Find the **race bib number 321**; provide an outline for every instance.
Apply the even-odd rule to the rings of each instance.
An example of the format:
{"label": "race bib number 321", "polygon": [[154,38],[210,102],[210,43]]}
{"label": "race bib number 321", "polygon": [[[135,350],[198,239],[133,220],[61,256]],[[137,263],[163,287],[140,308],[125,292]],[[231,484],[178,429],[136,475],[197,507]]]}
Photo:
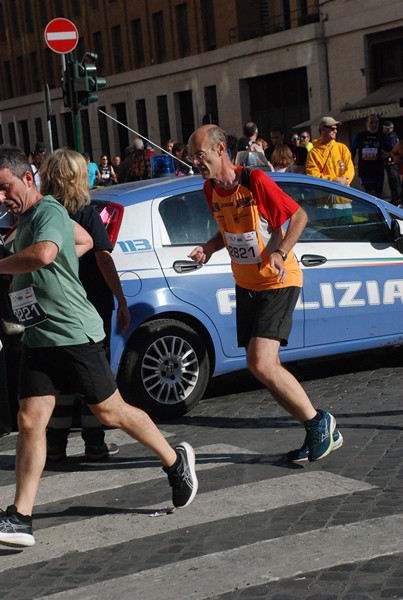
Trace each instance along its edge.
{"label": "race bib number 321", "polygon": [[13,312],[18,321],[27,328],[34,326],[46,320],[47,316],[46,314],[39,305],[37,301],[33,287],[31,286],[9,294],[12,306]]}

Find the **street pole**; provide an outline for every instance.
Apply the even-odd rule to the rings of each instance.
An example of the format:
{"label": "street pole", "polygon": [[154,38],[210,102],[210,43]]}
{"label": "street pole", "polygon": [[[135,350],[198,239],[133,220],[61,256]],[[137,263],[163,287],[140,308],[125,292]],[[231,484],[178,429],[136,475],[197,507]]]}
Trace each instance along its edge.
{"label": "street pole", "polygon": [[75,144],[75,148],[77,152],[82,153],[81,140],[80,128],[79,113],[78,109],[73,109],[72,112],[73,116],[74,134]]}
{"label": "street pole", "polygon": [[73,53],[69,52],[66,57],[66,64],[67,82],[68,94],[71,100],[71,110],[72,114],[75,149],[77,152],[82,153],[80,128],[79,113],[78,107],[75,102],[74,91],[73,75],[74,69],[73,70],[74,60]]}
{"label": "street pole", "polygon": [[48,84],[44,84],[44,93],[45,109],[48,128],[49,140],[49,147],[51,154],[53,151],[53,138],[52,133],[51,114],[51,102],[49,86]]}

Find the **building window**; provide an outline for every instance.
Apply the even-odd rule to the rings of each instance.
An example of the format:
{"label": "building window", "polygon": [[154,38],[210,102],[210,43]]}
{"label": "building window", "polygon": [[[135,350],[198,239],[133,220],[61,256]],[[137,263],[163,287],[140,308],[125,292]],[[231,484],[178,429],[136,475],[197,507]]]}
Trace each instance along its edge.
{"label": "building window", "polygon": [[124,58],[122,50],[121,30],[120,26],[114,26],[111,30],[112,38],[112,42],[114,61],[114,68],[115,72],[119,73],[124,71]]}
{"label": "building window", "polygon": [[155,57],[155,62],[159,63],[164,61],[166,58],[166,51],[165,36],[164,27],[163,12],[161,11],[153,14],[153,31],[154,35]]}
{"label": "building window", "polygon": [[27,93],[27,89],[25,73],[23,57],[21,56],[20,56],[16,58],[16,67],[18,75],[19,87],[19,95],[24,95]]}
{"label": "building window", "polygon": [[11,14],[12,29],[13,37],[15,38],[19,38],[20,36],[20,16],[19,14],[17,2],[14,0],[13,2],[9,3],[9,6]]}
{"label": "building window", "polygon": [[144,67],[145,62],[144,53],[144,46],[143,41],[142,30],[141,19],[134,19],[131,23],[132,38],[134,50],[134,56],[135,68],[140,68]]}
{"label": "building window", "polygon": [[54,8],[55,16],[58,17],[62,17],[64,16],[63,1],[64,0],[54,0]]}
{"label": "building window", "polygon": [[[48,17],[48,7],[46,3],[47,2],[41,2],[38,9],[39,11],[39,20],[42,28],[45,29],[47,24],[50,20]],[[15,2],[12,4],[16,4]]]}
{"label": "building window", "polygon": [[[53,88],[55,87],[54,82],[54,76],[53,51],[49,49],[51,48],[46,48],[45,51],[45,58],[44,62],[45,66],[45,71],[46,83],[48,83],[49,87]],[[57,84],[60,85],[60,83]]]}
{"label": "building window", "polygon": [[24,2],[24,11],[25,28],[27,33],[33,33],[34,29],[33,26],[34,22],[33,20],[31,3],[30,2],[26,2],[25,4]]}
{"label": "building window", "polygon": [[146,104],[144,99],[136,100],[136,109],[138,126],[138,130],[141,135],[148,138],[148,128],[146,108]]}
{"label": "building window", "polygon": [[81,5],[81,0],[70,0],[71,4],[71,12],[74,17],[80,17],[81,15],[81,8],[80,3]]}
{"label": "building window", "polygon": [[41,87],[41,83],[39,77],[40,74],[38,66],[38,62],[37,53],[33,51],[30,55],[30,70],[32,81],[32,92],[36,92],[40,91]]}
{"label": "building window", "polygon": [[[98,112],[98,126],[100,134],[101,152],[104,153],[110,157],[110,148],[108,130],[108,118],[102,113]],[[102,107],[101,110],[106,111],[106,107]]]}
{"label": "building window", "polygon": [[204,45],[204,49],[207,51],[214,50],[216,47],[216,37],[215,22],[213,0],[202,0],[201,7],[202,17]]}
{"label": "building window", "polygon": [[72,114],[69,110],[69,112],[63,113],[62,117],[64,122],[64,131],[65,145],[71,148],[76,148],[75,142],[73,122]]}
{"label": "building window", "polygon": [[[114,124],[114,138],[118,140],[118,145],[120,154],[123,160],[124,158],[126,149],[129,145],[129,137],[128,130],[124,127],[119,126],[118,124]],[[123,102],[111,105],[115,112],[115,116],[118,121],[123,123],[127,123],[127,119],[126,104]],[[102,136],[101,141],[102,143]]]}
{"label": "building window", "polygon": [[397,28],[384,32],[368,36],[367,38],[369,62],[370,83],[372,91],[388,83],[403,80],[403,28]]}
{"label": "building window", "polygon": [[206,113],[205,117],[207,122],[210,123],[219,124],[218,112],[217,97],[216,86],[215,85],[211,86],[204,87],[205,107]]}
{"label": "building window", "polygon": [[82,58],[87,50],[87,48],[85,48],[84,41],[83,37],[79,37],[77,45],[75,51],[75,53],[79,60]]}
{"label": "building window", "polygon": [[5,22],[4,9],[3,4],[0,4],[0,38],[3,42],[6,38],[6,29]]}
{"label": "building window", "polygon": [[4,143],[3,128],[1,124],[0,125],[0,145],[3,145]]}
{"label": "building window", "polygon": [[35,118],[35,133],[36,141],[43,141],[44,139],[42,125],[42,120],[40,117],[36,117],[38,118]]}
{"label": "building window", "polygon": [[93,48],[94,52],[98,55],[97,62],[97,68],[100,73],[104,72],[103,46],[102,41],[102,33],[100,32],[97,32],[93,33]]}
{"label": "building window", "polygon": [[176,93],[175,94],[175,102],[176,106],[180,119],[181,130],[180,135],[182,140],[187,140],[193,132],[195,130],[193,106],[192,91],[188,90]]}
{"label": "building window", "polygon": [[88,110],[87,109],[83,110],[79,110],[80,114],[81,125],[83,144],[84,151],[88,152],[93,159],[92,152],[92,145],[91,132],[90,128]]}
{"label": "building window", "polygon": [[8,125],[9,141],[10,145],[17,146],[17,141],[16,136],[15,127],[13,122],[9,122]]}
{"label": "building window", "polygon": [[187,4],[183,3],[179,4],[175,7],[176,17],[176,24],[177,30],[178,48],[179,56],[182,57],[188,56],[190,53],[190,43],[189,34],[188,19]]}
{"label": "building window", "polygon": [[23,150],[27,157],[31,151],[31,146],[29,137],[28,120],[22,120],[18,122],[19,140],[19,145]]}
{"label": "building window", "polygon": [[12,77],[11,68],[11,64],[9,60],[4,62],[5,82],[5,89],[4,98],[11,98],[15,95],[14,84],[14,78]]}
{"label": "building window", "polygon": [[166,141],[171,137],[169,121],[168,104],[167,97],[166,95],[162,95],[157,97],[158,118],[159,122],[159,126],[161,145],[165,146]]}
{"label": "building window", "polygon": [[52,114],[51,118],[51,122],[52,142],[52,146],[54,149],[59,148],[59,141],[58,136],[57,125],[56,116]]}

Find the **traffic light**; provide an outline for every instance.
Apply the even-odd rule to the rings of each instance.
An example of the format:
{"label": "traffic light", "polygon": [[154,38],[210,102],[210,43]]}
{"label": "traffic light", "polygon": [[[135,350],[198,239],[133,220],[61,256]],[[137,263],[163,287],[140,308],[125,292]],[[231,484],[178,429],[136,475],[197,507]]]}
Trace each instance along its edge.
{"label": "traffic light", "polygon": [[87,106],[91,103],[98,101],[97,91],[106,86],[106,80],[96,75],[97,69],[96,65],[92,63],[86,63],[84,58],[88,55],[94,59],[98,58],[96,54],[86,53],[83,60],[79,62],[70,57],[66,63],[66,67],[62,74],[62,80],[63,98],[64,106],[76,111],[83,106]]}
{"label": "traffic light", "polygon": [[75,61],[68,61],[66,64],[65,69],[62,73],[62,78],[63,100],[64,106],[73,110],[77,109],[76,105],[76,101],[74,93],[74,86],[73,88],[74,80],[74,65]]}
{"label": "traffic light", "polygon": [[106,86],[106,80],[101,77],[97,77],[97,68],[95,64],[91,63],[82,63],[75,62],[74,92],[76,95],[78,107],[87,106],[91,103],[98,101],[98,96],[97,94],[98,90]]}

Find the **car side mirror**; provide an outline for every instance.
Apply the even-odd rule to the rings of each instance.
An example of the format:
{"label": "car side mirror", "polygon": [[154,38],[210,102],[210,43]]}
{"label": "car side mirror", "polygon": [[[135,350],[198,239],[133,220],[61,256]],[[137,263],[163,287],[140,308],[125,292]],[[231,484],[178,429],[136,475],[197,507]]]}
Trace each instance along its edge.
{"label": "car side mirror", "polygon": [[403,254],[403,237],[401,234],[400,226],[398,220],[396,219],[392,219],[391,224],[391,229],[392,237],[395,244],[396,242],[397,249],[399,253]]}

